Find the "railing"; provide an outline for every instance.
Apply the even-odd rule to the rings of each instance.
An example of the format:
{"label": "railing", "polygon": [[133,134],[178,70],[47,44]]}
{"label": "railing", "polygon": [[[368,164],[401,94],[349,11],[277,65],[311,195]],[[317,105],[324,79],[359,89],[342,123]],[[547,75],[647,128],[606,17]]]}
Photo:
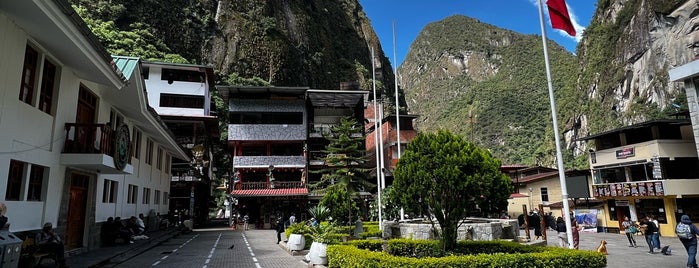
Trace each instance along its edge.
{"label": "railing", "polygon": [[[253,190],[268,189],[272,189],[269,182],[244,182],[240,183],[236,183],[234,188],[237,190]],[[300,181],[274,181],[274,185],[273,189],[288,189],[301,188],[305,188],[305,183]]]}
{"label": "railing", "polygon": [[113,132],[110,126],[106,124],[95,124],[73,123],[65,123],[65,139],[63,153],[75,153],[98,154],[113,155]]}

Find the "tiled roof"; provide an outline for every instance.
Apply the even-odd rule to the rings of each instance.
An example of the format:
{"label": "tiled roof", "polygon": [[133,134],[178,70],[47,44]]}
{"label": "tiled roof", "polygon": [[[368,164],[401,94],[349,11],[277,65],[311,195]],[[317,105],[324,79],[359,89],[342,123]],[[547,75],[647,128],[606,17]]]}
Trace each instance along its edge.
{"label": "tiled roof", "polygon": [[524,194],[518,193],[514,193],[510,195],[510,198],[514,198],[529,197],[529,196]]}
{"label": "tiled roof", "polygon": [[233,190],[232,195],[235,197],[250,197],[273,196],[289,196],[308,195],[308,190],[305,188],[288,188],[284,189],[255,189],[237,190]]}

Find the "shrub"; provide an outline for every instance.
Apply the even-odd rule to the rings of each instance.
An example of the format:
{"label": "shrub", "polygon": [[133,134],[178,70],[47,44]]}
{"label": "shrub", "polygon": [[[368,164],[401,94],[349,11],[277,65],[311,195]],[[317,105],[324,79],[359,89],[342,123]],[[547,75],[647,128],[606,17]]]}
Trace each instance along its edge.
{"label": "shrub", "polygon": [[[606,266],[606,257],[600,253],[592,251],[578,250],[550,247],[527,246],[505,241],[479,241],[468,243],[459,243],[458,247],[463,251],[480,252],[475,254],[463,255],[452,255],[441,257],[428,257],[416,258],[396,256],[380,251],[381,241],[377,240],[358,240],[336,245],[329,246],[327,250],[329,263],[328,267],[445,267],[580,267],[593,268]],[[414,255],[425,254],[440,246],[438,241],[396,239],[396,241],[389,240],[389,248],[393,247],[394,251]],[[514,253],[496,253],[492,252],[498,248]],[[414,245],[408,245],[415,241]],[[491,252],[490,255],[483,252]]]}
{"label": "shrub", "polygon": [[292,234],[299,234],[303,235],[305,240],[305,244],[304,249],[309,249],[313,241],[312,240],[311,234],[310,227],[306,225],[302,222],[298,223],[296,223],[290,226],[285,230],[285,234],[287,238]]}

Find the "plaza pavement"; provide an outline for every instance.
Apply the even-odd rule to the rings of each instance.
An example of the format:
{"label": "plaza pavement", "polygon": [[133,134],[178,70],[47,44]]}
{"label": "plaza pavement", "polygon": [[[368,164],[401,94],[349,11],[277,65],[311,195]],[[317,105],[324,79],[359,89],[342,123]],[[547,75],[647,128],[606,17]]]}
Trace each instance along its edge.
{"label": "plaza pavement", "polygon": [[[607,258],[607,267],[632,267],[636,268],[651,267],[655,268],[662,267],[686,267],[687,254],[679,239],[672,237],[661,237],[661,245],[670,245],[673,254],[669,256],[659,253],[649,254],[647,245],[643,236],[635,236],[638,248],[630,247],[625,234],[603,233],[596,233],[580,232],[580,250],[596,250],[601,240],[606,240],[609,254]],[[248,258],[252,260],[253,256],[249,256],[252,251],[258,252],[253,267],[272,268],[303,267],[307,266],[302,260],[305,252],[293,255],[286,251],[285,245],[275,245],[276,235],[273,230],[231,230],[231,238],[241,250],[234,251],[241,253],[230,254],[231,262],[224,261],[224,263],[237,263],[245,266],[241,258]],[[86,253],[68,257],[68,263],[70,267],[108,267],[119,266],[118,263],[125,261],[174,237],[178,233],[167,230],[153,235],[151,241],[116,247],[109,247],[96,250]],[[558,241],[555,231],[547,230],[548,246],[558,246]],[[214,226],[210,228],[220,228],[220,226]],[[524,236],[524,231],[519,232]]]}

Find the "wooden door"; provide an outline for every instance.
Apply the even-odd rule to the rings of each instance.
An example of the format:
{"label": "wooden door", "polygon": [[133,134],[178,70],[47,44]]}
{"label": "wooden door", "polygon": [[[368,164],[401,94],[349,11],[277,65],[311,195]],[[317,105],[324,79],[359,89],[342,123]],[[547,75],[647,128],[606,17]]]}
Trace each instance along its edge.
{"label": "wooden door", "polygon": [[624,229],[623,225],[624,217],[628,217],[631,218],[630,215],[630,210],[628,206],[616,206],[616,214],[618,222],[619,229],[620,233],[623,233],[625,229]]}
{"label": "wooden door", "polygon": [[[98,99],[88,88],[81,84],[79,92],[76,114],[76,124],[96,124],[96,115]],[[84,126],[78,126],[76,129],[76,138],[75,136],[76,147],[80,148],[78,152],[89,153],[94,149],[96,138],[96,129]]]}
{"label": "wooden door", "polygon": [[78,248],[83,246],[83,241],[85,230],[85,225],[88,189],[89,181],[90,177],[86,175],[73,173],[71,177],[70,195],[68,207],[68,219],[66,229],[66,248],[69,249]]}

